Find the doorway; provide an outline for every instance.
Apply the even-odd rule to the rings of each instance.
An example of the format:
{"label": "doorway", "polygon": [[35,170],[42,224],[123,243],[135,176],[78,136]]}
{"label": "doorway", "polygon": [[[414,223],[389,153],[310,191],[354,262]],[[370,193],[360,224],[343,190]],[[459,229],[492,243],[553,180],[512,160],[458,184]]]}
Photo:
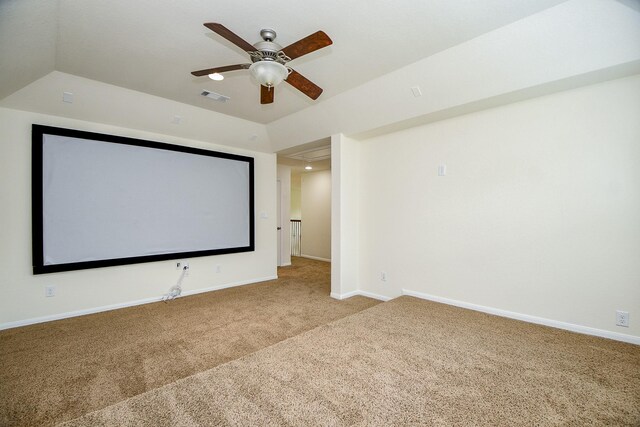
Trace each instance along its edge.
{"label": "doorway", "polygon": [[[281,234],[279,240],[279,252],[283,255],[279,265],[283,265],[291,255],[328,262],[331,262],[331,153],[330,140],[328,139],[313,144],[290,148],[278,154],[278,200],[281,204],[280,219]],[[288,237],[289,247],[287,244],[285,236]],[[288,178],[289,186],[284,182]],[[285,201],[288,197],[288,206]]]}

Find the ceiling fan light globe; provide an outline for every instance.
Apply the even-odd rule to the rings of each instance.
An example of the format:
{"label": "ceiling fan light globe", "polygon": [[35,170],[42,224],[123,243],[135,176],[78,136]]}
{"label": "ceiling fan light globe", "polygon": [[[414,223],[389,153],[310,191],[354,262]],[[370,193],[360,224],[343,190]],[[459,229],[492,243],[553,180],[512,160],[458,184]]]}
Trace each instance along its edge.
{"label": "ceiling fan light globe", "polygon": [[221,81],[225,78],[224,77],[222,74],[218,73],[213,73],[208,75],[209,78],[215,81]]}
{"label": "ceiling fan light globe", "polygon": [[283,65],[274,61],[257,61],[250,66],[249,71],[253,78],[261,85],[268,87],[274,87],[281,83],[288,75],[288,69]]}

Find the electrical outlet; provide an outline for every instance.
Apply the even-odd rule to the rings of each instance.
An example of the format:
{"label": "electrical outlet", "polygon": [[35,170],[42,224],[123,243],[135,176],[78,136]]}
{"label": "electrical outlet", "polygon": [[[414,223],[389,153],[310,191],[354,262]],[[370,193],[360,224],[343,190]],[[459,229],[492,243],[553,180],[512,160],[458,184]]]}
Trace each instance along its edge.
{"label": "electrical outlet", "polygon": [[54,297],[56,294],[56,290],[55,286],[45,286],[45,296],[48,297]]}
{"label": "electrical outlet", "polygon": [[616,325],[619,326],[625,327],[629,327],[629,313],[625,311],[616,310]]}
{"label": "electrical outlet", "polygon": [[383,270],[380,274],[380,279],[381,281],[385,281],[386,283],[387,279],[387,273],[384,271]]}
{"label": "electrical outlet", "polygon": [[217,273],[221,273],[221,264],[220,266],[219,264],[215,266],[215,272]]}
{"label": "electrical outlet", "polygon": [[182,268],[182,261],[176,261],[175,264],[175,269],[177,270],[181,270]]}

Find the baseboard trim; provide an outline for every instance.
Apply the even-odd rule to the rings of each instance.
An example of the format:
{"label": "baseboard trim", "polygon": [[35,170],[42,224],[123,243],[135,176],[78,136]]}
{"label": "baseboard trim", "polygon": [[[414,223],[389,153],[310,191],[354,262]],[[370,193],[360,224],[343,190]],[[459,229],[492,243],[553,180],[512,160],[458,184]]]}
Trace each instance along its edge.
{"label": "baseboard trim", "polygon": [[352,292],[350,292],[342,294],[332,292],[330,295],[330,297],[331,297],[338,300],[343,300],[349,298],[353,296],[359,295],[357,290]]}
{"label": "baseboard trim", "polygon": [[[10,329],[35,324],[92,314],[151,303],[158,302],[162,300],[163,295],[127,302],[68,312],[45,316],[10,322],[0,324],[0,330]],[[253,279],[246,281],[233,282],[222,285],[199,289],[186,291],[182,293],[181,297],[230,288],[277,279],[277,276],[269,276],[261,278]]]}
{"label": "baseboard trim", "polygon": [[367,297],[378,300],[385,301],[385,302],[390,300],[393,298],[380,295],[365,291],[356,290],[354,291],[342,294],[335,293],[331,293],[330,296],[335,299],[342,300],[355,296],[362,296]]}
{"label": "baseboard trim", "polygon": [[390,300],[394,298],[365,291],[358,291],[358,295],[364,296],[367,297],[385,302]]}
{"label": "baseboard trim", "polygon": [[402,294],[436,302],[473,310],[499,316],[552,327],[588,335],[596,336],[638,345],[640,345],[640,337],[579,325],[554,320],[490,307],[475,304],[447,298],[440,297],[406,289],[402,289]]}
{"label": "baseboard trim", "polygon": [[311,259],[319,261],[327,262],[331,262],[331,259],[328,259],[314,256],[302,254],[301,253],[300,257],[305,258]]}

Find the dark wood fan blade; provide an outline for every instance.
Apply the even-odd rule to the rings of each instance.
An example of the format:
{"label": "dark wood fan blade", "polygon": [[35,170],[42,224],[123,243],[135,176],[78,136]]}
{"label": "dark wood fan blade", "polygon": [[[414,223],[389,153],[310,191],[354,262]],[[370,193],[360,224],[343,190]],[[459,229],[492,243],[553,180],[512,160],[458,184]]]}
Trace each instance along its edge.
{"label": "dark wood fan blade", "polygon": [[273,103],[274,99],[274,94],[275,88],[273,87],[270,88],[265,86],[261,85],[261,104],[268,104]]}
{"label": "dark wood fan blade", "polygon": [[208,28],[242,49],[248,52],[256,51],[255,47],[250,44],[240,37],[222,25],[217,23],[204,23],[204,26]]}
{"label": "dark wood fan blade", "polygon": [[207,69],[195,71],[191,72],[192,75],[197,76],[202,76],[211,74],[237,70],[242,69],[248,69],[250,66],[250,64],[238,64],[226,66]]}
{"label": "dark wood fan blade", "polygon": [[290,84],[294,87],[299,90],[312,99],[317,99],[323,91],[321,88],[294,70],[293,69],[285,81]]}
{"label": "dark wood fan blade", "polygon": [[322,31],[318,31],[282,49],[282,52],[292,59],[294,59],[332,44],[332,40]]}

